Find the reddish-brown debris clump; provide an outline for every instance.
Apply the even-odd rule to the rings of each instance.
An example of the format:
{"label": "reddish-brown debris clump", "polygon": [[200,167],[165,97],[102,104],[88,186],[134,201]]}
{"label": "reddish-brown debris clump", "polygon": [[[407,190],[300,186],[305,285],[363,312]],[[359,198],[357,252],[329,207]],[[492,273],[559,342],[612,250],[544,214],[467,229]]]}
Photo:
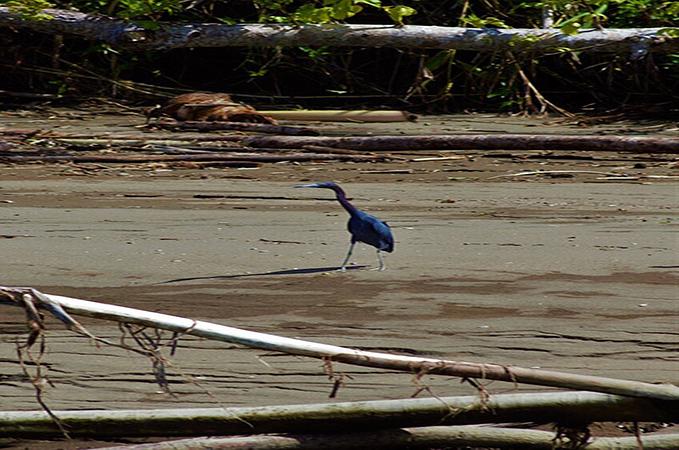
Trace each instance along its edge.
{"label": "reddish-brown debris clump", "polygon": [[197,92],[180,95],[172,98],[164,105],[151,108],[146,111],[147,117],[169,116],[180,121],[219,121],[242,122],[273,124],[277,123],[274,119],[257,111],[251,106],[234,101],[228,93],[205,93]]}

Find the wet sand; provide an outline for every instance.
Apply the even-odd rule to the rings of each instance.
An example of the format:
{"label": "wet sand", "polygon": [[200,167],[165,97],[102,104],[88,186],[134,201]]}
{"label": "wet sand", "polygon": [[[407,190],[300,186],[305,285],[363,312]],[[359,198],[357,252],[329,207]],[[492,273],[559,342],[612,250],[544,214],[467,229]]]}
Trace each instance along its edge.
{"label": "wet sand", "polygon": [[[479,157],[457,161],[369,163],[273,164],[255,170],[127,167],[93,171],[72,165],[0,167],[0,245],[2,284],[32,286],[47,292],[201,319],[252,330],[364,349],[559,370],[654,382],[678,383],[679,305],[679,184],[671,179],[633,182],[602,181],[594,174],[578,174],[571,178],[490,178],[545,166],[531,161]],[[194,407],[326,402],[332,386],[319,361],[273,354],[192,338],[183,338],[168,370],[173,396],[161,392],[152,377],[150,361],[125,350],[95,346],[50,320],[45,361],[54,385],[45,397],[52,409]],[[347,215],[332,199],[331,191],[291,188],[298,182],[327,179],[342,182],[355,204],[389,222],[396,237],[396,251],[386,258],[387,271],[372,271],[377,263],[373,248],[358,246],[353,259],[356,265],[345,273],[334,271],[348,250]],[[23,314],[6,306],[0,317],[0,389],[4,411],[37,409],[32,386],[23,376],[15,355],[15,340],[25,332]],[[339,391],[338,401],[410,397],[419,388],[411,375],[341,365],[334,368],[352,377]],[[546,168],[606,170],[626,163],[632,171],[643,155],[603,154],[598,161],[567,160],[548,163]],[[471,394],[473,388],[447,376],[422,379],[435,395]],[[645,161],[637,170],[676,176],[676,160]],[[117,326],[87,319],[83,321],[92,333],[115,340],[120,336]],[[516,388],[496,381],[488,387],[491,392],[507,392]]]}

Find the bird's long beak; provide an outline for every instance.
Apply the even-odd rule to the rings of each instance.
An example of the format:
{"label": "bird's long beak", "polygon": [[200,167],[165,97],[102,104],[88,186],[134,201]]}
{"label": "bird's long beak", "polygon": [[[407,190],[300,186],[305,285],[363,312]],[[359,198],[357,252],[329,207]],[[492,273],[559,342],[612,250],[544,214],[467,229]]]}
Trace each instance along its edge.
{"label": "bird's long beak", "polygon": [[294,188],[317,188],[319,187],[318,183],[313,183],[309,184],[295,185]]}

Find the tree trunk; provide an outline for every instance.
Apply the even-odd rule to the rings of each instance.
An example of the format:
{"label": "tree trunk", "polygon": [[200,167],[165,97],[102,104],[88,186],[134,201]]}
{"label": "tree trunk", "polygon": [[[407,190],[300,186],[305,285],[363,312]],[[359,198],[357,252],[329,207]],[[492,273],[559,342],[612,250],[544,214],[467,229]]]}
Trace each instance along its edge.
{"label": "tree trunk", "polygon": [[113,46],[137,51],[208,47],[294,47],[301,46],[376,47],[452,49],[486,52],[506,50],[518,51],[551,52],[566,48],[575,50],[593,52],[626,52],[638,56],[650,52],[669,53],[679,51],[679,40],[664,35],[660,28],[584,30],[574,35],[567,35],[557,30],[523,29],[466,28],[431,26],[409,26],[338,24],[326,25],[243,24],[229,25],[200,23],[192,24],[161,23],[158,30],[148,30],[129,22],[67,10],[47,9],[42,12],[52,16],[51,20],[29,20],[5,7],[0,7],[0,26],[21,27],[44,33],[76,35],[92,41],[101,41]]}

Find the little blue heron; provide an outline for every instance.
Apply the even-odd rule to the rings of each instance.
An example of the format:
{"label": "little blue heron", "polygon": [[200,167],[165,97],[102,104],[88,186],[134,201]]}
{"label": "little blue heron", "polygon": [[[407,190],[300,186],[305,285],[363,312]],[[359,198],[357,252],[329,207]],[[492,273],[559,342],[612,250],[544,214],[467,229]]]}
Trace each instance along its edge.
{"label": "little blue heron", "polygon": [[370,245],[376,248],[380,271],[384,270],[385,266],[381,252],[384,251],[391,253],[394,248],[394,240],[389,225],[379,219],[356,208],[347,200],[345,192],[340,186],[333,182],[324,182],[294,186],[298,188],[324,188],[333,190],[338,201],[350,215],[350,219],[348,223],[348,229],[351,234],[351,242],[347,256],[343,262],[340,270],[345,271],[356,242],[362,242]]}

